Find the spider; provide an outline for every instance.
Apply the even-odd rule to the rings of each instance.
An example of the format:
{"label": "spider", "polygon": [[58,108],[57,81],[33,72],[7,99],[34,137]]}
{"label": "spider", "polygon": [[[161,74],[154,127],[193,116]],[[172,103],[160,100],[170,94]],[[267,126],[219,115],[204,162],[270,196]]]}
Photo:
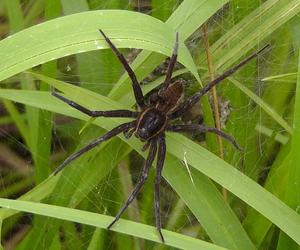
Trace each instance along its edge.
{"label": "spider", "polygon": [[88,109],[68,99],[54,91],[51,94],[67,104],[91,117],[119,117],[132,118],[133,121],[122,124],[114,128],[98,138],[94,140],[78,151],[71,155],[59,166],[55,169],[54,174],[56,174],[72,161],[93,148],[119,134],[123,133],[128,140],[133,134],[145,143],[142,149],[144,151],[149,148],[149,152],[138,181],[132,192],[111,223],[107,227],[108,230],[118,221],[122,214],[137,196],[145,182],[156,155],[157,155],[155,186],[155,207],[154,205],[156,225],[161,241],[164,242],[164,238],[161,230],[162,226],[160,212],[160,186],[166,151],[165,132],[207,132],[214,133],[228,141],[238,149],[241,149],[234,139],[234,138],[215,128],[196,124],[172,124],[173,121],[179,118],[190,108],[199,101],[201,97],[209,91],[213,87],[232,74],[252,59],[258,56],[268,45],[248,57],[235,66],[226,71],[221,75],[212,81],[199,91],[183,102],[180,102],[184,90],[182,82],[179,80],[172,82],[172,73],[177,60],[178,44],[178,33],[176,33],[176,42],[168,66],[165,79],[163,83],[158,91],[150,95],[148,103],[146,101],[136,76],[123,55],[115,46],[102,30],[99,30],[104,39],[115,54],[127,72],[131,80],[137,107],[136,111],[125,110],[93,111]]}

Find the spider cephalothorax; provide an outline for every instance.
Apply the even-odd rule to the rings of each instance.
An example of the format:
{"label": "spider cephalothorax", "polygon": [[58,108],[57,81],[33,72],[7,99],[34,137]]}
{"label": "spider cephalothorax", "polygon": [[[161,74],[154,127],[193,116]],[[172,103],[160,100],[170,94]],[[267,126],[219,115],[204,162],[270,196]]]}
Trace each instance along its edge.
{"label": "spider cephalothorax", "polygon": [[119,125],[100,137],[91,142],[80,150],[70,156],[55,170],[54,174],[56,174],[72,161],[101,143],[119,134],[123,133],[127,139],[133,134],[146,144],[141,148],[145,150],[149,148],[149,153],[145,163],[140,177],[133,191],[112,222],[108,226],[108,230],[115,223],[137,195],[141,189],[147,178],[148,172],[157,154],[157,158],[155,184],[155,211],[156,225],[161,239],[164,243],[164,238],[161,231],[160,202],[160,184],[162,171],[166,154],[165,132],[212,132],[232,143],[236,148],[240,149],[234,138],[215,128],[207,127],[197,124],[180,124],[172,125],[172,121],[179,118],[190,108],[199,101],[201,97],[205,94],[214,86],[233,73],[249,61],[257,56],[266,46],[262,49],[254,53],[235,66],[228,70],[211,82],[198,92],[183,102],[180,102],[183,95],[183,85],[180,80],[172,82],[172,73],[177,60],[178,42],[178,32],[176,35],[176,40],[172,56],[171,56],[165,79],[159,90],[150,96],[150,101],[147,103],[134,73],[124,57],[105,34],[101,29],[100,32],[105,40],[121,62],[131,79],[134,94],[137,106],[137,111],[125,110],[97,111],[92,111],[62,96],[56,92],[51,93],[56,97],[82,112],[92,117],[123,117],[135,119],[133,121]]}

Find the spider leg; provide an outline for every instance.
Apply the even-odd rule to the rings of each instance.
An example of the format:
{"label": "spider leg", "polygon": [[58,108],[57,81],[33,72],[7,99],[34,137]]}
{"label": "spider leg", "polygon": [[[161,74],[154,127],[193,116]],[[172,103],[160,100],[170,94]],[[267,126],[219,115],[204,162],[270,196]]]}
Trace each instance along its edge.
{"label": "spider leg", "polygon": [[54,91],[53,90],[52,95],[55,97],[66,103],[72,107],[87,115],[91,117],[118,117],[135,118],[138,116],[138,112],[136,112],[128,110],[121,110],[101,111],[93,111],[86,108],[77,103],[73,102],[72,100],[68,99],[65,97]]}
{"label": "spider leg", "polygon": [[128,129],[128,130],[123,132],[124,136],[126,139],[130,139],[135,131],[137,129],[135,127]]}
{"label": "spider leg", "polygon": [[159,93],[160,93],[167,89],[168,85],[169,86],[172,75],[174,68],[175,65],[177,60],[178,50],[179,43],[178,40],[178,31],[176,34],[176,39],[174,49],[173,48],[173,53],[170,59],[166,74],[166,77],[161,89],[160,89]]}
{"label": "spider leg", "polygon": [[148,173],[154,160],[157,150],[157,144],[156,139],[153,139],[150,146],[149,153],[143,168],[142,174],[137,183],[134,189],[128,198],[126,202],[119,211],[113,221],[108,225],[107,229],[109,229],[118,221],[122,214],[127,208],[135,198],[137,196],[145,182],[148,176]]}
{"label": "spider leg", "polygon": [[258,51],[255,52],[245,59],[225,72],[221,75],[209,83],[198,92],[189,98],[174,111],[170,116],[171,119],[175,119],[179,117],[183,114],[190,108],[199,101],[201,97],[207,93],[210,89],[234,73],[239,69],[246,64],[251,60],[256,57],[264,50],[270,46],[270,44],[268,44]]}
{"label": "spider leg", "polygon": [[99,31],[102,35],[110,47],[118,58],[121,63],[127,72],[131,80],[135,98],[137,103],[139,107],[143,107],[145,106],[144,97],[140,86],[136,76],[134,72],[131,68],[127,61],[123,55],[115,46],[110,39],[106,36],[104,32],[100,29]]}
{"label": "spider leg", "polygon": [[141,150],[142,152],[146,151],[149,147],[150,146],[150,142],[148,140],[143,146]]}
{"label": "spider leg", "polygon": [[214,133],[226,140],[230,142],[233,146],[237,148],[238,150],[243,151],[243,150],[238,144],[233,137],[216,128],[208,127],[202,126],[204,125],[190,124],[183,124],[179,125],[170,125],[167,127],[167,131],[176,132],[194,132],[192,131],[201,132],[207,132]]}
{"label": "spider leg", "polygon": [[160,186],[162,174],[162,171],[164,164],[166,154],[166,150],[165,135],[163,135],[159,137],[158,142],[158,147],[157,164],[156,168],[155,187],[155,212],[156,226],[160,236],[162,242],[164,242],[164,238],[162,233],[161,230],[162,226],[161,224],[160,205]]}
{"label": "spider leg", "polygon": [[53,174],[55,175],[59,172],[68,164],[83,154],[87,152],[95,147],[104,141],[105,141],[121,133],[129,128],[133,127],[135,125],[135,121],[132,122],[126,123],[125,123],[118,126],[114,128],[105,134],[98,138],[92,141],[87,145],[68,157],[61,165],[54,170]]}

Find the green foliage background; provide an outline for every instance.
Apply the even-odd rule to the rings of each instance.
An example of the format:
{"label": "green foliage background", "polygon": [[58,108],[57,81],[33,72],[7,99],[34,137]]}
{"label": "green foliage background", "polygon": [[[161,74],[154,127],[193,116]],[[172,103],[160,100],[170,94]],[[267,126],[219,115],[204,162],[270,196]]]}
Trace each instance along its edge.
{"label": "green foliage background", "polygon": [[[6,249],[277,249],[299,249],[300,239],[300,177],[299,156],[300,133],[299,66],[298,60],[300,21],[299,16],[300,4],[299,0],[269,0],[265,1],[225,0],[144,1],[106,0],[0,0],[0,92],[1,104],[0,131],[1,187],[0,210],[2,245]],[[207,65],[201,25],[208,24],[211,56],[215,73],[220,74],[251,52],[270,42],[272,48],[217,87],[222,104],[229,100],[231,109],[224,130],[235,137],[245,151],[238,152],[224,141],[225,160],[219,158],[217,141],[214,135],[206,135],[202,138],[173,134],[167,134],[167,158],[163,174],[166,181],[163,190],[163,220],[166,245],[161,245],[153,223],[153,171],[139,198],[128,210],[118,224],[109,231],[105,229],[128,195],[138,177],[145,153],[141,152],[142,143],[135,138],[128,140],[121,136],[103,144],[74,162],[59,175],[52,177],[51,172],[62,160],[94,138],[124,121],[124,119],[97,119],[80,134],[79,131],[89,118],[51,96],[49,88],[54,87],[73,100],[89,108],[103,110],[133,107],[134,103],[130,82],[120,64],[99,35],[97,29],[102,28],[132,61],[132,66],[141,82],[171,54],[176,30],[180,36],[179,61],[183,67],[173,74],[185,78],[189,83],[185,96],[191,95],[208,81]],[[214,126],[213,115],[207,96],[195,108],[207,125]],[[142,88],[146,94],[163,82],[164,77],[154,74]],[[227,201],[222,197],[221,186],[229,190]],[[133,59],[137,51],[124,48],[135,48],[143,50]]]}

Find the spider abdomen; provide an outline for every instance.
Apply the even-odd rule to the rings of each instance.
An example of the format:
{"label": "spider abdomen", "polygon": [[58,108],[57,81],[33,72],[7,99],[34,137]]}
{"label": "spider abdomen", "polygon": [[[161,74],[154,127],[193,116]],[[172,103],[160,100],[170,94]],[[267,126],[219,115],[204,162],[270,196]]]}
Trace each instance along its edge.
{"label": "spider abdomen", "polygon": [[168,86],[164,91],[160,92],[159,93],[159,99],[156,105],[156,108],[161,111],[165,113],[169,113],[170,112],[175,108],[176,108],[178,104],[183,96],[183,86],[181,81],[179,80],[178,80]]}
{"label": "spider abdomen", "polygon": [[164,114],[155,108],[152,107],[145,110],[138,119],[138,122],[137,127],[135,133],[137,137],[144,141],[149,139],[159,134],[165,127],[167,119],[165,114]]}

